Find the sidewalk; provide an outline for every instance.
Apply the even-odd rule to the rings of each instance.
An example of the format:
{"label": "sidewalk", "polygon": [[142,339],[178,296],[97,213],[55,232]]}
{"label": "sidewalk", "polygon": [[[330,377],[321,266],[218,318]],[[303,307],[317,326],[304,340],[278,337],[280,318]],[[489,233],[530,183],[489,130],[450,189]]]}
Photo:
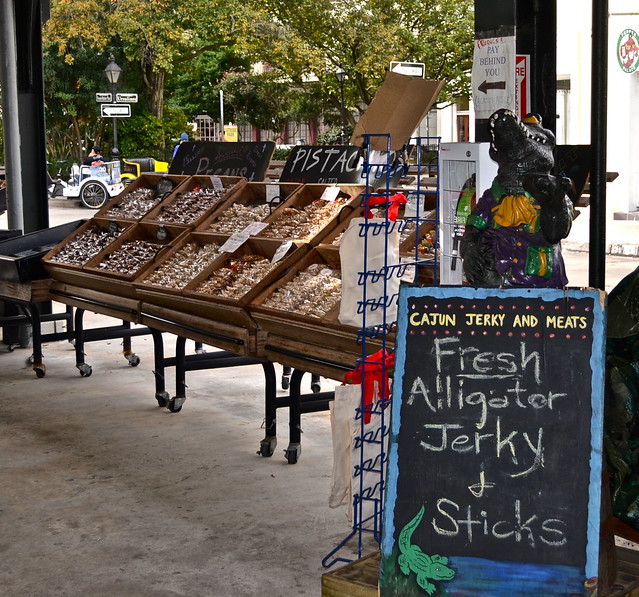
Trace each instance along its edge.
{"label": "sidewalk", "polygon": [[[618,256],[639,257],[639,220],[628,219],[624,220],[609,218],[606,223],[606,234],[605,238],[606,248],[606,254]],[[570,235],[562,243],[562,247],[566,250],[580,252],[589,252],[590,226],[590,208],[578,208],[580,214],[574,221]]]}

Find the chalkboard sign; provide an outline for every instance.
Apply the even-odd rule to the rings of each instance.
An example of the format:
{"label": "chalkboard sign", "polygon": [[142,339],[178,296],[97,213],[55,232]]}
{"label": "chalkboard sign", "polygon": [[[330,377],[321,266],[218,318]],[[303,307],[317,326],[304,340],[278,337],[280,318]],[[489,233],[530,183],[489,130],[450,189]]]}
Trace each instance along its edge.
{"label": "chalkboard sign", "polygon": [[236,176],[244,177],[251,181],[263,181],[276,145],[272,141],[256,142],[237,142],[231,143],[198,141],[181,143],[169,169],[169,174]]}
{"label": "chalkboard sign", "polygon": [[597,581],[601,474],[604,341],[604,306],[601,292],[594,290],[433,288],[404,288],[400,292],[388,470],[380,575],[380,596],[454,595],[458,597],[576,596],[593,594]]}
{"label": "chalkboard sign", "polygon": [[338,183],[361,183],[361,176],[360,149],[353,146],[295,146],[287,160],[280,177],[280,182],[317,183],[331,184]]}

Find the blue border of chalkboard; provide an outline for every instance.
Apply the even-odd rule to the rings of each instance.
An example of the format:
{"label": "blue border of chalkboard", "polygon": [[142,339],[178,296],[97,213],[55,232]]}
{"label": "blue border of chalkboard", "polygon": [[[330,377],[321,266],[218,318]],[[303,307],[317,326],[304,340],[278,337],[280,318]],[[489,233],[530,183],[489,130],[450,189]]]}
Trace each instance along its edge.
{"label": "blue border of chalkboard", "polygon": [[[563,298],[581,299],[586,298],[593,299],[592,347],[590,360],[592,393],[591,398],[592,415],[590,427],[591,435],[590,442],[591,446],[586,555],[585,578],[598,577],[603,436],[603,414],[605,359],[605,320],[606,294],[596,289],[539,289],[535,288],[515,289],[504,289],[460,287],[419,287],[403,286],[400,290],[398,309],[398,323],[390,430],[391,441],[389,448],[386,490],[381,548],[382,559],[390,556],[395,544],[394,511],[397,498],[398,460],[398,447],[397,440],[401,425],[400,415],[406,350],[405,340],[408,328],[408,309],[409,299],[415,297],[432,297],[436,299],[460,298],[469,300],[524,297],[553,301]],[[498,562],[487,562],[498,566]],[[520,593],[510,591],[513,596]]]}

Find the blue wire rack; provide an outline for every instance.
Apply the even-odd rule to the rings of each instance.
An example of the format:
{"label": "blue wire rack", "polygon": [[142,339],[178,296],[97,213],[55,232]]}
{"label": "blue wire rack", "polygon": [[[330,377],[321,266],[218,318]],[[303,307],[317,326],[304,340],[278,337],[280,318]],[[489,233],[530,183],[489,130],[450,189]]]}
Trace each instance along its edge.
{"label": "blue wire rack", "polygon": [[[367,367],[380,368],[385,379],[387,366],[385,357],[376,362],[368,356],[367,343],[373,340],[381,349],[377,354],[388,355],[394,350],[392,338],[396,327],[396,321],[387,316],[390,308],[397,303],[398,293],[388,293],[389,282],[395,276],[414,284],[421,284],[420,280],[427,279],[434,285],[438,285],[439,223],[439,177],[437,172],[440,141],[438,137],[412,137],[398,160],[398,152],[391,151],[391,135],[364,135],[364,149],[363,178],[365,186],[361,204],[367,214],[371,206],[387,207],[385,219],[368,220],[359,226],[364,248],[364,271],[359,272],[358,284],[362,286],[362,297],[358,305],[358,312],[362,317],[362,326],[357,335],[363,349],[358,364],[364,377]],[[379,400],[367,405],[363,395],[355,416],[359,424],[359,433],[355,440],[355,449],[359,457],[354,466],[353,511],[351,532],[322,559],[323,567],[328,568],[339,562],[349,563],[355,558],[339,555],[347,546],[361,558],[366,547],[367,537],[371,537],[379,544],[381,540],[387,457],[386,440],[389,432],[390,396],[385,394],[385,388],[380,388]],[[409,171],[417,176],[414,188],[400,190],[407,197],[407,205],[414,206],[414,215],[392,221],[388,216],[388,208],[393,191],[393,182],[396,178],[407,175]],[[415,235],[414,253],[400,264],[388,262],[388,234],[395,230],[401,233],[407,230]],[[369,270],[369,239],[384,233],[384,266]],[[424,224],[430,224],[434,232],[432,253],[425,254],[419,250]],[[432,187],[427,187],[423,181],[426,176],[436,180],[434,213],[427,214],[424,209],[426,195],[434,193]],[[371,298],[367,296],[367,281],[374,283],[384,282],[382,295]],[[367,315],[381,309],[381,323],[367,327]],[[372,431],[366,430],[365,421],[370,416],[379,419],[379,427]],[[377,147],[386,145],[386,151],[372,152],[372,143]],[[422,276],[426,269],[431,275]],[[363,479],[368,472],[368,483]]]}

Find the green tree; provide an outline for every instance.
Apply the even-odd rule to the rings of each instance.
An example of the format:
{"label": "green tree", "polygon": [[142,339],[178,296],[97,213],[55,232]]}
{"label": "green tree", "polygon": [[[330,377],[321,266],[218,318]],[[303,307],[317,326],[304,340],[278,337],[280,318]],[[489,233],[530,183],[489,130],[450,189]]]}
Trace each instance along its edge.
{"label": "green tree", "polygon": [[44,43],[57,47],[59,55],[69,64],[75,63],[78,50],[89,47],[104,53],[112,43],[121,48],[126,60],[139,66],[152,114],[161,120],[163,115],[166,77],[205,50],[226,47],[233,36],[233,22],[227,11],[231,6],[230,1],[203,0],[51,0],[51,16],[44,28]]}
{"label": "green tree", "polygon": [[279,133],[283,132],[288,122],[295,121],[305,121],[317,118],[321,115],[321,101],[312,85],[301,89],[275,71],[269,71],[262,73],[229,73],[219,86],[224,92],[225,102],[231,109],[236,120],[246,122],[258,128]]}
{"label": "green tree", "polygon": [[311,77],[318,82],[323,94],[338,108],[340,101],[339,86],[335,73],[341,68],[345,73],[345,96],[350,124],[354,124],[351,110],[364,111],[382,82],[391,61],[424,62],[427,78],[446,81],[438,101],[448,101],[469,95],[473,44],[473,0],[365,0],[355,3],[345,0],[299,0],[293,3],[288,0],[247,0],[252,17],[244,20],[241,41],[244,51],[256,59],[263,59],[302,88]]}
{"label": "green tree", "polygon": [[247,71],[250,67],[250,63],[247,58],[239,55],[230,48],[206,51],[192,60],[184,63],[179,71],[175,72],[167,81],[167,105],[181,109],[190,120],[199,114],[208,114],[216,120],[220,118],[219,101],[219,85],[226,73]]}
{"label": "green tree", "polygon": [[78,160],[85,155],[86,150],[92,143],[101,144],[106,122],[100,118],[100,110],[94,94],[108,90],[108,85],[103,73],[103,69],[107,62],[105,56],[92,48],[81,48],[75,54],[75,58],[72,64],[60,60],[54,55],[45,51],[43,63],[45,95],[45,108],[47,131],[47,151],[51,158],[69,158]]}

